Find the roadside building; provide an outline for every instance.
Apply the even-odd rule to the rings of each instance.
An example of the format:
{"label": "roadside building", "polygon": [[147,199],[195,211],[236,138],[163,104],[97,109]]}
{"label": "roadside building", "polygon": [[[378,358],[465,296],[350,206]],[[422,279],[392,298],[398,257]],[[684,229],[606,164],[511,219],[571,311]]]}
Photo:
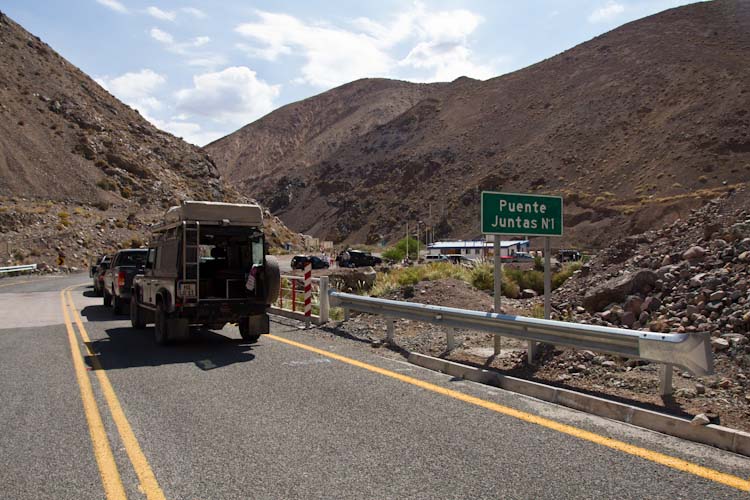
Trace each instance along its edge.
{"label": "roadside building", "polygon": [[[454,241],[439,241],[428,245],[428,255],[462,255],[472,259],[487,258],[494,255],[494,243],[483,240],[456,240]],[[530,244],[529,240],[510,240],[506,241],[501,241],[501,257],[507,257],[519,252],[524,253],[528,253],[530,249]]]}

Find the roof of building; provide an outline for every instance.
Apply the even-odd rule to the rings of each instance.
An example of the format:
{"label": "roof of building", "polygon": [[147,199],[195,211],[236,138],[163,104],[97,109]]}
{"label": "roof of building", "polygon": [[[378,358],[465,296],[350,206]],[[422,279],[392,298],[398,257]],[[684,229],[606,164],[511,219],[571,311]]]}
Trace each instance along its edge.
{"label": "roof of building", "polygon": [[[428,248],[433,249],[439,249],[454,248],[461,249],[492,248],[494,243],[483,240],[457,240],[455,241],[440,241],[428,244]],[[529,240],[511,240],[507,241],[501,241],[501,248],[508,248],[519,244],[524,245],[529,244]]]}

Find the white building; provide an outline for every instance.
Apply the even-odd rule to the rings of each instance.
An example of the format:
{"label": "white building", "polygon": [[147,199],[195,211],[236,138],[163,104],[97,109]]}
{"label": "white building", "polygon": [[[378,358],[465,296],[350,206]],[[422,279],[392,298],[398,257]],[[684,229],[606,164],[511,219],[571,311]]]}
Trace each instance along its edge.
{"label": "white building", "polygon": [[[460,240],[454,241],[439,241],[428,245],[428,255],[463,255],[470,258],[486,258],[494,255],[494,243],[483,240],[472,240],[468,241]],[[530,249],[530,244],[529,240],[511,240],[507,241],[501,241],[501,256],[510,256],[516,253],[523,252],[528,253]]]}

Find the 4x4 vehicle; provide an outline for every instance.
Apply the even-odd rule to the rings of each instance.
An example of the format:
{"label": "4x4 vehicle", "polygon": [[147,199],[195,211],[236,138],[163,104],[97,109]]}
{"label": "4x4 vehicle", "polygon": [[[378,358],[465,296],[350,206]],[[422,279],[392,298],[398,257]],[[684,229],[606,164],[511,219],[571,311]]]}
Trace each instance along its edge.
{"label": "4x4 vehicle", "polygon": [[105,272],[109,269],[112,257],[108,255],[105,255],[98,259],[96,265],[92,267],[90,274],[92,278],[94,292],[96,296],[101,296],[103,293],[103,281]]}
{"label": "4x4 vehicle", "polygon": [[574,261],[581,260],[582,256],[580,252],[576,250],[572,249],[560,249],[558,252],[558,257],[561,262]]}
{"label": "4x4 vehicle", "polygon": [[310,260],[313,269],[322,269],[329,268],[329,263],[317,256],[299,255],[293,257],[291,261],[291,269],[304,269],[305,263]]}
{"label": "4x4 vehicle", "polygon": [[338,255],[336,260],[340,267],[355,267],[374,266],[382,263],[382,259],[371,254],[372,253],[349,249]]}
{"label": "4x4 vehicle", "polygon": [[115,314],[126,314],[125,306],[129,302],[133,278],[138,274],[142,272],[145,266],[148,250],[146,249],[128,249],[118,251],[113,258],[109,269],[104,272],[102,286],[104,298],[103,302],[105,306],[114,305],[114,310]]}
{"label": "4x4 vehicle", "polygon": [[262,228],[262,211],[259,205],[188,201],[182,205],[168,210],[162,223],[154,227],[144,273],[134,278],[130,308],[131,323],[134,328],[143,328],[150,322],[154,323],[155,341],[159,344],[187,337],[191,323],[214,329],[221,329],[227,323],[237,323],[243,340],[256,341],[260,335],[269,332],[268,308],[279,294],[280,280],[279,266],[275,258],[268,256]]}

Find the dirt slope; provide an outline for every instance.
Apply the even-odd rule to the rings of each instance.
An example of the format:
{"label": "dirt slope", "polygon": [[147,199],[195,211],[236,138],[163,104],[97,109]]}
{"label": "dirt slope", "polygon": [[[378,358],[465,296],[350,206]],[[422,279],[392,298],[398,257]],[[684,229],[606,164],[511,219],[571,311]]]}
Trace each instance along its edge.
{"label": "dirt slope", "polygon": [[[146,225],[162,214],[165,207],[185,199],[246,200],[224,184],[215,165],[206,152],[154,127],[134,110],[117,100],[89,77],[52,50],[49,46],[0,12],[0,243],[1,262],[52,261],[61,253],[77,256],[71,261],[78,266],[91,255],[135,241],[144,241],[147,236]],[[270,228],[276,233],[275,244],[295,238],[280,222],[269,217]]]}
{"label": "dirt slope", "polygon": [[[279,144],[294,126],[295,113],[269,115],[244,130],[266,129],[271,121],[280,137],[230,136],[210,146],[211,155],[220,156],[228,143],[258,144],[242,161],[224,166],[234,179],[266,175],[266,182],[242,185],[242,191],[272,203],[275,212],[292,228],[339,240],[371,242],[400,235],[406,218],[434,223],[440,236],[469,237],[478,235],[479,194],[482,189],[563,194],[566,199],[566,237],[558,243],[601,247],[618,234],[636,234],[675,219],[734,185],[745,183],[750,176],[750,92],[747,85],[750,76],[750,1],[720,0],[669,10],[624,26],[528,68],[483,82],[463,78],[442,86],[389,121],[362,134],[352,134],[330,153],[299,143],[293,154],[307,160],[272,171],[253,167],[268,155],[263,144]],[[326,133],[347,136],[335,124]],[[294,105],[303,110],[308,100]]]}

